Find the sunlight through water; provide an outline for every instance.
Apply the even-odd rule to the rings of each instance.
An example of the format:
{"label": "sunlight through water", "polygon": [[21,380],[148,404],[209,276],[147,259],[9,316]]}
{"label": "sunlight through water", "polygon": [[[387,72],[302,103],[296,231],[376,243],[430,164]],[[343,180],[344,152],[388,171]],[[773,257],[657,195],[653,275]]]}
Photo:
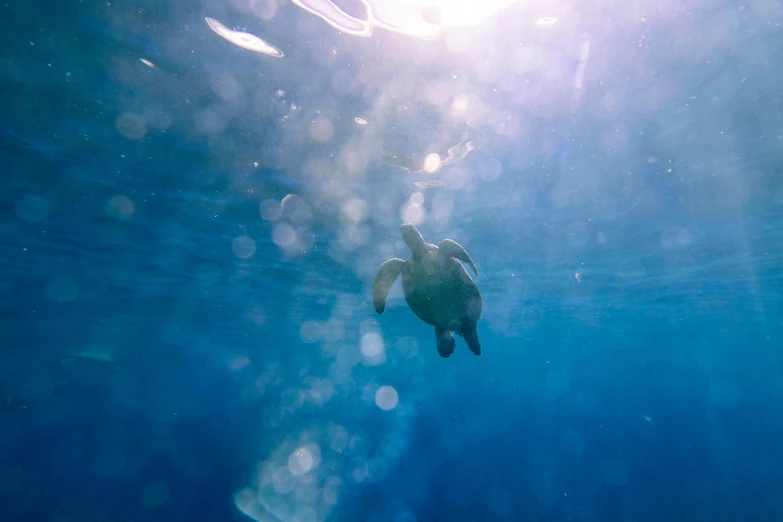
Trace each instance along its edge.
{"label": "sunlight through water", "polygon": [[332,0],[292,0],[294,4],[320,17],[340,31],[357,36],[368,37],[372,35],[373,27],[377,27],[409,36],[427,39],[435,38],[446,28],[462,27],[479,25],[492,15],[502,9],[520,1],[514,0],[361,0],[367,12],[367,19],[356,18],[343,11]]}
{"label": "sunlight through water", "polygon": [[[779,452],[783,318],[783,105],[776,63],[783,62],[783,2],[560,2],[556,0],[225,0],[171,4],[156,2],[76,2],[67,10],[36,0],[4,3],[0,156],[6,183],[2,281],[4,359],[0,367],[3,520],[231,520],[253,522],[378,522],[564,520],[587,522],[661,520],[783,520],[783,452]],[[424,247],[403,223],[419,228]]]}

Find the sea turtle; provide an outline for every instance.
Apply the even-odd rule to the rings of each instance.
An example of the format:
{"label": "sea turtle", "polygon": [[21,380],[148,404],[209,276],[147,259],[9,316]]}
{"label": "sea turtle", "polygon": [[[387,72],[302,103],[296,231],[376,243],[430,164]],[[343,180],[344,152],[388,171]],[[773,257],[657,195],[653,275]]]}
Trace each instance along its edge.
{"label": "sea turtle", "polygon": [[413,253],[412,257],[406,261],[395,258],[385,261],[378,270],[373,285],[373,305],[378,314],[384,313],[386,298],[397,276],[401,274],[404,297],[411,310],[423,321],[435,327],[438,354],[445,359],[454,353],[456,342],[451,332],[455,332],[463,338],[471,351],[477,356],[481,355],[481,347],[477,332],[477,324],[482,312],[482,298],[476,285],[460,261],[466,263],[478,275],[476,266],[462,246],[450,239],[445,239],[437,246],[426,243],[418,230],[411,224],[405,223],[400,228],[404,241]]}

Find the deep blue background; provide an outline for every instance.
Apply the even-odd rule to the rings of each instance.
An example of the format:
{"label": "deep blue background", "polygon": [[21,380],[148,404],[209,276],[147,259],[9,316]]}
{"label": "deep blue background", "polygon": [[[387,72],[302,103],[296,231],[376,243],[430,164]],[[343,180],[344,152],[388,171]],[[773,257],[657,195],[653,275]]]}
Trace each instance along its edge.
{"label": "deep blue background", "polygon": [[[475,521],[777,521],[783,519],[783,305],[783,105],[783,10],[778,2],[679,2],[676,6],[614,1],[512,6],[479,29],[456,30],[429,42],[377,30],[371,39],[348,36],[286,1],[267,22],[253,16],[250,2],[8,2],[0,5],[0,395],[0,519],[40,521],[243,520],[233,498],[243,490],[287,504],[288,512],[255,510],[258,520]],[[408,257],[398,233],[402,210],[424,176],[384,164],[380,144],[418,155],[469,137],[477,146],[461,163],[441,169],[449,187],[423,191],[425,215],[418,228],[432,244],[448,236],[464,245],[479,267],[485,311],[479,330],[485,355],[476,359],[461,342],[449,360],[437,357],[432,329],[414,318],[395,286],[385,315],[374,315],[368,293],[377,265],[392,255]],[[285,51],[276,60],[232,45],[208,29],[205,15],[258,35]],[[312,470],[284,492],[269,481],[301,446],[321,452]],[[261,219],[259,204],[297,194],[311,216],[298,221],[285,211],[277,222]],[[465,120],[451,115],[449,103],[460,92],[482,101],[484,109]],[[383,336],[386,360],[373,366],[359,349],[368,332]],[[277,245],[274,227],[287,222],[306,243],[292,252]],[[382,384],[398,390],[398,408],[383,412],[372,398]],[[254,238],[256,253],[246,261],[234,255],[231,242],[240,235]],[[332,123],[335,135],[324,143],[312,140],[311,123],[322,116]],[[574,89],[580,45],[589,40],[590,52],[582,89]],[[132,139],[118,130],[118,117],[127,114],[147,127]],[[367,216],[353,224],[344,212],[351,199],[366,202]],[[82,352],[111,354],[111,362],[72,359]],[[536,26],[539,16],[558,16],[553,26]],[[455,44],[463,33],[473,38],[470,50]],[[425,101],[441,88],[446,103]]]}

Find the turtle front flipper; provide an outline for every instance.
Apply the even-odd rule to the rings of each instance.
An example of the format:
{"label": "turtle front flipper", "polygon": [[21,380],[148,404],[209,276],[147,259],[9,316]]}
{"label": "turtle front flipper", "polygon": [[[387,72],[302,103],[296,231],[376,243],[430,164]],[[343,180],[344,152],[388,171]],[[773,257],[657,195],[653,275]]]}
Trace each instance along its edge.
{"label": "turtle front flipper", "polygon": [[447,256],[452,257],[469,265],[477,276],[478,274],[477,269],[474,263],[463,247],[451,239],[443,239],[438,246],[438,253]]}
{"label": "turtle front flipper", "polygon": [[399,275],[405,262],[402,259],[392,258],[383,263],[380,267],[377,273],[373,284],[372,295],[374,308],[378,314],[382,314],[385,309],[386,299],[393,283]]}
{"label": "turtle front flipper", "polygon": [[443,358],[449,358],[454,353],[456,342],[454,338],[450,332],[441,327],[437,326],[436,325],[435,330],[438,354]]}
{"label": "turtle front flipper", "polygon": [[464,339],[469,348],[476,356],[480,356],[482,352],[481,345],[478,336],[476,323],[467,319],[463,319],[460,330],[460,334]]}

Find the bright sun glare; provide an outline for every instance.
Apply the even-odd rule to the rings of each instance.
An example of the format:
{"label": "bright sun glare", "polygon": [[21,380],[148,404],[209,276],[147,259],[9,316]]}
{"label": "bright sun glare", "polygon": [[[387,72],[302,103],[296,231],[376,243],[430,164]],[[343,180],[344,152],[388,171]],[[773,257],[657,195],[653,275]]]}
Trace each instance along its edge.
{"label": "bright sun glare", "polygon": [[[499,10],[518,1],[519,0],[421,0],[412,2],[417,4],[417,10],[425,16],[429,10],[439,11],[441,15],[440,25],[444,27],[456,27],[480,24],[489,16]],[[397,2],[385,2],[396,6]]]}
{"label": "bright sun glare", "polygon": [[521,0],[361,0],[367,9],[367,19],[356,18],[344,12],[332,0],[292,0],[295,4],[320,17],[338,30],[359,36],[371,36],[373,26],[412,36],[428,39],[437,36],[444,28],[477,25],[481,23],[494,13]]}

